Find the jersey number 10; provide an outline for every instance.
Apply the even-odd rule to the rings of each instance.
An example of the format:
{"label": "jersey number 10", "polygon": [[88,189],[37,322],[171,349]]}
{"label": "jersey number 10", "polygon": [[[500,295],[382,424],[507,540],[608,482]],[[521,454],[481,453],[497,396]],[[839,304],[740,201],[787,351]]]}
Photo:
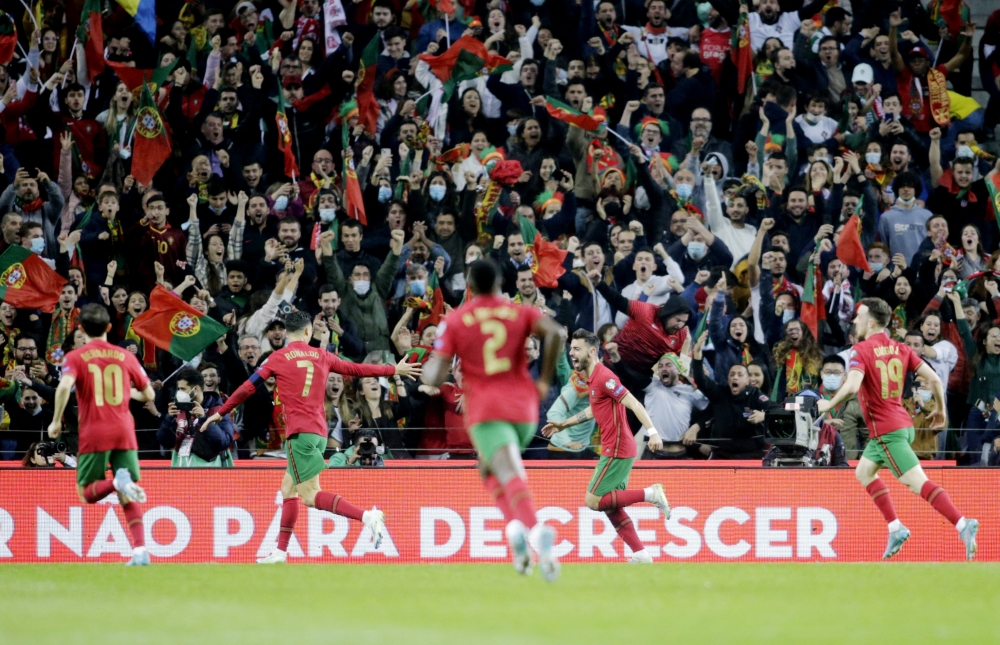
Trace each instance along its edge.
{"label": "jersey number 10", "polygon": [[109,405],[116,406],[120,405],[124,399],[124,382],[121,366],[113,363],[108,365],[102,370],[100,366],[93,364],[88,364],[88,371],[93,377],[95,404],[99,406]]}
{"label": "jersey number 10", "polygon": [[902,393],[904,380],[904,372],[902,360],[894,358],[887,361],[880,360],[876,360],[876,366],[880,374],[881,386],[881,395],[883,399],[900,397]]}

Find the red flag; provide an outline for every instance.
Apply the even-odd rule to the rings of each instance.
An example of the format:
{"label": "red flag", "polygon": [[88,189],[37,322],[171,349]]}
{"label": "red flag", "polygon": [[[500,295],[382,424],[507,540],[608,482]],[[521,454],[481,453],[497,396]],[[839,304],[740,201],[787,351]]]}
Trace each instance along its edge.
{"label": "red flag", "polygon": [[84,45],[87,65],[88,78],[92,81],[105,70],[104,43],[101,10],[101,4],[99,0],[86,0],[81,13],[82,20],[77,30],[77,37],[80,43]]}
{"label": "red flag", "polygon": [[818,266],[810,262],[802,299],[800,320],[809,328],[815,338],[819,343],[819,321],[825,320],[826,316],[824,300],[822,290],[822,273]]}
{"label": "red flag", "polygon": [[39,309],[46,313],[53,313],[60,297],[62,289],[67,281],[53,270],[41,257],[20,245],[16,244],[9,247],[0,257],[0,300],[20,309]]}
{"label": "red flag", "polygon": [[872,272],[860,239],[861,223],[859,216],[855,213],[848,220],[837,241],[836,255],[844,264],[861,269],[866,272]]}
{"label": "red flag", "polygon": [[471,36],[465,36],[453,42],[451,46],[440,55],[420,54],[419,58],[428,64],[433,74],[444,83],[456,75],[459,80],[468,80],[477,76],[484,66],[490,74],[512,68],[512,64],[508,59],[486,50],[485,45],[477,39]]}
{"label": "red flag", "polygon": [[525,241],[532,240],[528,245],[528,251],[531,255],[532,261],[531,269],[536,286],[550,288],[556,287],[558,278],[565,273],[566,269],[563,264],[568,252],[559,248],[557,244],[544,240],[534,225],[528,218],[518,216],[520,230]]}
{"label": "red flag", "polygon": [[142,94],[136,118],[131,173],[137,183],[147,186],[151,184],[156,173],[172,153],[172,146],[159,111],[154,102],[148,85],[143,84]]}
{"label": "red flag", "polygon": [[374,87],[378,57],[382,46],[380,33],[376,32],[373,38],[362,52],[359,70],[359,81],[357,87],[357,103],[359,111],[358,124],[364,126],[365,131],[372,135],[376,132],[377,122],[380,111],[379,105],[374,94]]}
{"label": "red flag", "polygon": [[345,195],[345,208],[349,217],[359,221],[365,226],[367,226],[367,221],[362,193],[357,175],[354,167],[353,160],[350,160],[345,171],[344,191]]}
{"label": "red flag", "polygon": [[747,11],[741,11],[737,24],[732,31],[732,45],[730,53],[731,58],[737,70],[737,87],[738,93],[743,94],[748,80],[753,75],[753,53],[751,49],[749,18]]}
{"label": "red flag", "polygon": [[5,65],[12,61],[17,43],[17,38],[16,25],[13,18],[5,12],[0,11],[0,64]]}
{"label": "red flag", "polygon": [[292,137],[288,125],[285,106],[283,90],[279,85],[278,92],[278,108],[276,114],[276,118],[278,145],[284,156],[284,174],[290,178],[294,178],[299,172],[299,171],[292,147]]}

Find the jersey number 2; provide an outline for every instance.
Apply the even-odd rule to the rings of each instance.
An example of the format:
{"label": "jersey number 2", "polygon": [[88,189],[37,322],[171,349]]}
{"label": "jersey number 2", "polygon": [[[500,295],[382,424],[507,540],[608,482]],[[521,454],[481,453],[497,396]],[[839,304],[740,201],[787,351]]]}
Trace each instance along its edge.
{"label": "jersey number 2", "polygon": [[903,362],[898,358],[894,358],[887,361],[879,360],[876,361],[876,366],[880,374],[881,386],[881,394],[883,399],[890,398],[896,398],[900,396],[903,390],[904,376]]}
{"label": "jersey number 2", "polygon": [[503,347],[507,339],[507,328],[498,320],[485,320],[480,325],[480,332],[491,337],[483,344],[484,362],[484,370],[486,375],[491,375],[503,372],[509,371],[511,367],[511,362],[509,358],[497,358],[497,351]]}
{"label": "jersey number 2", "polygon": [[296,362],[296,366],[302,368],[306,369],[306,376],[304,385],[301,397],[307,397],[310,391],[314,375],[314,364],[308,360],[301,360]]}
{"label": "jersey number 2", "polygon": [[112,363],[106,366],[103,371],[100,366],[93,364],[88,364],[88,370],[93,377],[93,381],[95,402],[98,407],[107,404],[116,407],[122,403],[124,396],[123,374],[120,366]]}

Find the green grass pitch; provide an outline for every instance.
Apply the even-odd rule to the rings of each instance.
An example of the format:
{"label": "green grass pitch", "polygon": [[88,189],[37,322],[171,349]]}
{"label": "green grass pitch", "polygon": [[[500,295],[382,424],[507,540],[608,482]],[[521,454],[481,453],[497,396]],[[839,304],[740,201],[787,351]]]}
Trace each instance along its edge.
{"label": "green grass pitch", "polygon": [[522,579],[507,565],[296,565],[269,567],[224,565],[164,565],[132,570],[119,565],[0,565],[0,644],[186,645],[347,643],[438,644],[516,644],[777,643],[901,643],[1000,643],[1000,565],[996,564],[746,564],[565,565],[559,582],[549,586],[536,574]]}

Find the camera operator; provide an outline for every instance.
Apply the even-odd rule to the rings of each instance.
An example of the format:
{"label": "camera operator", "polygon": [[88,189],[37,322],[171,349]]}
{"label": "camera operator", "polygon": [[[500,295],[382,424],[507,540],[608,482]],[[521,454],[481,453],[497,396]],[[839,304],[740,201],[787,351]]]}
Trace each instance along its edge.
{"label": "camera operator", "polygon": [[[844,444],[847,459],[858,459],[868,441],[869,433],[864,421],[860,405],[856,395],[852,395],[847,401],[830,412],[825,416],[824,421],[834,426],[840,434]],[[825,399],[831,399],[844,382],[846,375],[846,363],[841,356],[835,354],[824,357],[820,374],[822,383],[818,393]]]}
{"label": "camera operator", "polygon": [[56,468],[58,463],[62,467],[72,469],[77,468],[77,458],[73,455],[66,453],[67,447],[66,442],[58,441],[35,442],[31,444],[21,461],[23,467],[30,468]]}
{"label": "camera operator", "polygon": [[202,374],[193,369],[184,369],[177,377],[177,389],[174,401],[170,402],[157,434],[157,439],[163,447],[171,448],[171,467],[232,467],[232,457],[228,449],[233,442],[234,428],[228,415],[218,423],[205,425],[201,422],[223,404],[221,396],[214,392],[206,392]]}
{"label": "camera operator", "polygon": [[347,436],[351,442],[350,446],[343,450],[337,449],[329,459],[328,468],[356,466],[384,466],[383,455],[385,450],[381,443],[378,429],[369,427],[361,428],[361,418],[356,414],[347,424]]}
{"label": "camera operator", "polygon": [[26,387],[22,392],[21,406],[9,402],[5,408],[10,417],[10,430],[15,431],[15,437],[17,441],[15,459],[26,453],[30,444],[44,438],[48,427],[52,420],[52,411],[45,409],[42,405],[42,399],[38,392]]}
{"label": "camera operator", "polygon": [[766,410],[782,406],[773,402],[757,388],[750,385],[748,369],[741,363],[732,365],[729,371],[726,385],[720,385],[705,375],[702,352],[707,336],[707,330],[698,340],[694,347],[691,371],[698,387],[711,402],[714,415],[711,436],[707,441],[712,447],[703,444],[700,448],[701,453],[719,459],[760,459],[764,456],[763,425]]}

